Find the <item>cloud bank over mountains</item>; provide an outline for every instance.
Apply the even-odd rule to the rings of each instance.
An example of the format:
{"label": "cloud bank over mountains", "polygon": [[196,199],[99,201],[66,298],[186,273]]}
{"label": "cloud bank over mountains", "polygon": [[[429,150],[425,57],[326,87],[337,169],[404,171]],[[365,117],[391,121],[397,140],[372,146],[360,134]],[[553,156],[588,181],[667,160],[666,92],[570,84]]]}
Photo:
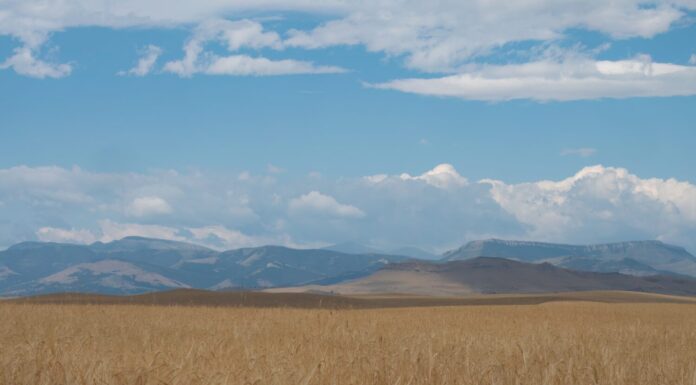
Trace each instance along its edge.
{"label": "cloud bank over mountains", "polygon": [[[141,56],[134,68],[119,73],[141,76],[153,73],[168,73],[187,78],[197,75],[268,76],[300,74],[334,74],[349,71],[345,63],[335,62],[320,63],[292,58],[274,58],[292,49],[301,55],[342,46],[357,46],[395,61],[419,75],[376,82],[371,87],[425,95],[491,101],[522,99],[561,101],[606,98],[659,97],[696,94],[696,68],[688,56],[680,63],[653,62],[648,51],[616,60],[598,60],[601,50],[572,46],[561,56],[548,54],[578,31],[600,34],[605,43],[634,38],[649,39],[689,23],[689,17],[696,9],[696,2],[689,0],[626,0],[611,2],[592,0],[516,2],[439,0],[426,2],[411,0],[355,1],[287,1],[203,0],[175,6],[160,0],[138,1],[51,0],[43,1],[11,1],[0,4],[0,35],[12,36],[18,43],[11,55],[0,62],[0,68],[12,69],[18,74],[39,78],[59,78],[71,75],[74,65],[70,59],[58,60],[47,53],[51,36],[71,28],[96,27],[122,29],[135,27],[170,30],[184,28],[190,35],[182,44],[183,57],[157,64],[161,51],[151,42],[143,40]],[[282,27],[267,21],[289,12],[314,21],[301,27]],[[210,45],[222,45],[223,52],[210,49]],[[500,63],[491,58],[509,58]],[[329,54],[324,60],[337,60]]]}
{"label": "cloud bank over mountains", "polygon": [[509,183],[498,180],[469,181],[450,164],[442,164],[420,174],[379,175],[331,179],[312,175],[301,179],[293,179],[282,174],[253,175],[247,172],[243,176],[200,172],[154,171],[147,173],[96,173],[77,168],[19,166],[0,170],[0,245],[5,247],[22,240],[37,240],[82,243],[113,240],[132,235],[187,241],[222,249],[272,244],[300,247],[315,247],[348,240],[355,240],[383,247],[416,246],[438,251],[457,246],[468,240],[493,237],[576,243],[590,243],[638,239],[657,239],[686,246],[692,251],[696,250],[696,185],[672,179],[642,178],[623,168],[598,166],[586,167],[566,179]]}

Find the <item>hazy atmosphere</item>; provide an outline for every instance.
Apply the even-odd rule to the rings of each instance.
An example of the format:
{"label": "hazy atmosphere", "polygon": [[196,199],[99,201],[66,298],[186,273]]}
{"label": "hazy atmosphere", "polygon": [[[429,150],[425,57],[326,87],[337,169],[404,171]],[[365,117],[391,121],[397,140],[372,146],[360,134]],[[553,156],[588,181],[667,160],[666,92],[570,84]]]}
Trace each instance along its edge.
{"label": "hazy atmosphere", "polygon": [[201,1],[171,8],[166,2],[12,1],[0,4],[0,249],[25,240],[89,243],[135,235],[193,242],[219,249],[275,244],[306,248],[350,241],[385,249],[412,245],[437,254],[473,239],[497,237],[583,244],[654,238],[696,250],[696,174],[693,155],[696,94],[696,4],[691,1],[624,1],[609,3],[598,1],[536,2],[502,6],[495,2],[406,1],[354,2],[243,2]]}
{"label": "hazy atmosphere", "polygon": [[301,247],[317,247],[347,241],[354,241],[387,249],[403,246],[415,246],[438,252],[458,246],[468,240],[494,237],[577,243],[594,243],[627,240],[656,239],[696,248],[693,235],[696,230],[696,186],[684,180],[640,177],[623,168],[587,166],[566,178],[513,183],[492,179],[471,180],[449,164],[441,164],[431,169],[408,173],[339,177],[315,173],[299,176],[277,170],[231,172],[191,170],[159,170],[144,172],[96,172],[78,167],[40,166],[17,166],[0,170],[0,194],[2,217],[2,241],[5,246],[24,240],[88,243],[115,240],[130,235],[189,241],[224,249],[274,244]]}

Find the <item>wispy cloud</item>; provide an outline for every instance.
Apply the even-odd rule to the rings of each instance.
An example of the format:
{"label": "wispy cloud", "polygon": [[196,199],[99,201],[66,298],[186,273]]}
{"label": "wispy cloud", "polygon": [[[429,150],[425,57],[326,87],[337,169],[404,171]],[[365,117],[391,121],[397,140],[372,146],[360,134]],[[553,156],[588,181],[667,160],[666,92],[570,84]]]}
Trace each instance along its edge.
{"label": "wispy cloud", "polygon": [[594,155],[597,153],[597,149],[593,148],[585,147],[583,148],[571,148],[563,149],[560,154],[563,156],[578,156],[586,158]]}
{"label": "wispy cloud", "polygon": [[33,47],[26,45],[14,49],[13,55],[0,64],[0,69],[5,69],[12,68],[16,73],[30,77],[42,79],[45,78],[62,78],[68,76],[72,71],[72,65],[65,63],[54,63],[42,60],[37,57],[37,53],[38,47]]}
{"label": "wispy cloud", "polygon": [[144,76],[148,74],[152,71],[157,60],[163,51],[160,47],[153,45],[149,45],[141,51],[141,55],[136,65],[132,68],[126,71],[119,71],[117,74],[121,76],[131,75],[140,77]]}
{"label": "wispy cloud", "polygon": [[653,62],[649,56],[643,55],[630,60],[608,61],[600,61],[572,58],[563,61],[545,60],[520,64],[492,65],[484,65],[455,75],[431,78],[414,78],[400,79],[372,85],[372,87],[431,96],[452,97],[470,100],[493,101],[503,101],[521,99],[528,99],[540,101],[566,101],[610,98],[657,97],[696,95],[696,67]]}
{"label": "wispy cloud", "polygon": [[[420,72],[452,75],[430,79],[400,79],[383,83],[381,87],[423,94],[482,100],[506,100],[518,98],[541,100],[576,100],[571,95],[578,92],[580,99],[607,97],[661,96],[693,94],[693,89],[685,85],[695,81],[681,72],[672,76],[628,79],[621,76],[602,78],[570,76],[565,82],[552,74],[566,74],[553,69],[535,78],[520,73],[495,77],[468,70],[467,65],[485,58],[500,49],[521,42],[551,43],[561,41],[572,30],[579,28],[600,34],[610,41],[635,37],[650,38],[668,31],[696,10],[694,1],[654,0],[647,7],[643,0],[571,2],[548,0],[520,3],[511,8],[502,0],[481,2],[453,1],[424,2],[416,0],[364,2],[292,0],[241,2],[212,1],[194,2],[174,7],[159,0],[135,2],[89,1],[42,1],[28,0],[4,2],[0,14],[0,35],[13,36],[21,45],[1,66],[27,76],[63,78],[71,73],[72,65],[39,59],[52,33],[86,26],[119,29],[137,27],[164,29],[195,27],[185,45],[183,58],[165,63],[164,70],[186,78],[198,74],[248,76],[340,73],[346,70],[339,65],[320,65],[302,58],[277,59],[241,51],[282,50],[289,47],[307,50],[317,50],[340,46],[360,46],[371,52],[398,59],[407,67]],[[276,26],[268,28],[261,23],[273,24],[269,18],[246,20],[224,20],[234,14],[282,13],[288,10],[321,15],[324,22],[300,29],[281,30]],[[152,52],[127,73],[138,76],[149,73],[154,56]],[[222,44],[230,54],[223,56],[205,48],[208,43]],[[508,72],[513,69],[505,66],[500,71]]]}
{"label": "wispy cloud", "polygon": [[[317,65],[307,61],[288,59],[272,60],[265,57],[236,53],[243,48],[257,50],[265,48],[278,50],[284,47],[283,42],[277,32],[264,30],[262,24],[257,21],[247,20],[232,21],[220,19],[206,21],[198,26],[184,47],[184,58],[168,62],[164,66],[164,71],[176,74],[182,77],[189,77],[196,74],[244,76],[263,76],[309,74],[330,74],[346,72],[342,67]],[[224,44],[231,55],[223,56],[205,50],[205,45],[212,42],[216,42]]]}
{"label": "wispy cloud", "polygon": [[286,170],[282,168],[273,164],[269,163],[268,165],[267,163],[267,171],[272,174],[277,174],[282,173]]}

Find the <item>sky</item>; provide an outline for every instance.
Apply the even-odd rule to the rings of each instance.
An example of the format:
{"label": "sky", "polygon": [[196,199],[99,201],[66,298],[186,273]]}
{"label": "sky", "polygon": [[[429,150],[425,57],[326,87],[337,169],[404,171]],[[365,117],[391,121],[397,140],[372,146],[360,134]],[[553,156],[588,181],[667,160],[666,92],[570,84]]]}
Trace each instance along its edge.
{"label": "sky", "polygon": [[458,1],[237,1],[203,0],[175,6],[161,0],[135,1],[0,0],[0,249],[27,240],[88,243],[138,235],[194,242],[221,249],[277,244],[295,247],[317,247],[352,240],[388,250],[410,245],[438,253],[472,240],[490,237],[572,243],[595,243],[654,238],[696,251],[696,42],[696,3],[692,0],[658,1]]}

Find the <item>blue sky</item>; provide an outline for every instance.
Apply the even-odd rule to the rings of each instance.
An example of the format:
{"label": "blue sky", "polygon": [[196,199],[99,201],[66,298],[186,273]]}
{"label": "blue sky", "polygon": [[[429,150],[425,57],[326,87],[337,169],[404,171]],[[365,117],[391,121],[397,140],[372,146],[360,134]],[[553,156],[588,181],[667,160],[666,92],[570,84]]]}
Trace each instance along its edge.
{"label": "blue sky", "polygon": [[[478,237],[493,236],[568,242],[599,242],[639,238],[661,239],[690,247],[696,226],[696,173],[693,146],[696,142],[696,3],[627,1],[609,5],[595,1],[519,3],[516,9],[493,4],[472,9],[470,3],[386,1],[377,6],[371,3],[245,2],[208,0],[181,10],[161,2],[46,2],[44,7],[31,7],[32,1],[0,4],[0,213],[0,247],[28,239],[86,242],[131,234],[156,235],[225,247],[278,243],[304,247],[354,240],[388,248],[409,243],[437,252]],[[219,187],[228,197],[205,207],[187,202],[215,194]],[[448,182],[441,183],[426,174],[441,164]],[[382,174],[388,186],[376,188],[366,177]],[[632,216],[638,210],[660,224],[656,227]],[[544,180],[556,181],[553,195],[544,186]],[[542,221],[538,210],[554,214]],[[447,230],[429,230],[440,223]]]}

